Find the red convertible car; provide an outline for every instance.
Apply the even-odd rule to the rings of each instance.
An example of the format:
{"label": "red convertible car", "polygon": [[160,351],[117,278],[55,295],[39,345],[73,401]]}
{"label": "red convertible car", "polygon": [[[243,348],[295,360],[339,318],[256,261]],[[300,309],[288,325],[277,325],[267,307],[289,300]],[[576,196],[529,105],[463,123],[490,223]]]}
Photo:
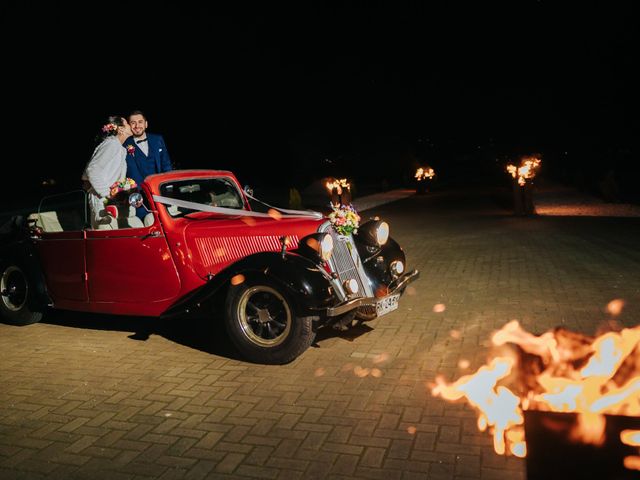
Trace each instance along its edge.
{"label": "red convertible car", "polygon": [[[86,194],[81,190],[43,198],[37,211],[26,218],[16,217],[0,231],[0,315],[6,323],[25,325],[39,321],[48,308],[123,315],[172,316],[215,307],[214,298],[224,298],[225,312],[211,317],[223,317],[230,338],[242,354],[253,362],[276,364],[291,362],[308,348],[318,328],[328,325],[346,328],[355,321],[367,321],[394,310],[407,284],[418,277],[418,271],[407,271],[404,252],[389,235],[389,226],[378,218],[362,224],[355,235],[339,235],[328,220],[315,212],[278,210],[261,213],[251,209],[248,196],[230,171],[182,170],[149,176],[129,201],[123,201],[111,222],[95,230],[89,227]],[[144,219],[137,218],[133,205],[142,196],[148,211]]]}

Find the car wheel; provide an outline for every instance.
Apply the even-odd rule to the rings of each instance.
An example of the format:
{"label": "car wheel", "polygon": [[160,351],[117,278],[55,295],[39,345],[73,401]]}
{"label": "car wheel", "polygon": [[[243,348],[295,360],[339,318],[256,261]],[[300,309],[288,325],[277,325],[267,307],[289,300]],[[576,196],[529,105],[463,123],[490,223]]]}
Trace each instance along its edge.
{"label": "car wheel", "polygon": [[242,354],[251,361],[267,364],[284,364],[292,361],[305,351],[311,344],[315,336],[311,317],[297,317],[294,306],[285,290],[267,279],[256,281],[246,281],[236,286],[231,286],[227,296],[225,322],[230,338]]}
{"label": "car wheel", "polygon": [[32,311],[29,305],[31,296],[32,295],[30,282],[27,276],[20,267],[14,264],[3,265],[0,269],[0,315],[5,322],[14,325],[26,325],[39,322],[44,314],[37,312]]}

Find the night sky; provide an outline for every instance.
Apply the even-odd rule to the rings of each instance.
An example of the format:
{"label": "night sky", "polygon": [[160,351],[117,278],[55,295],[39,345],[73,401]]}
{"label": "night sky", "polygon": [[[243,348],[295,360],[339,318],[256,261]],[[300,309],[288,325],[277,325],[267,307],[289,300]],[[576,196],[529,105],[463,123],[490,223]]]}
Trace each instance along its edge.
{"label": "night sky", "polygon": [[638,121],[637,26],[629,4],[577,3],[571,8],[543,1],[451,3],[433,7],[424,2],[314,2],[275,6],[269,1],[260,6],[242,5],[232,9],[189,6],[189,2],[174,2],[171,7],[97,3],[102,14],[85,7],[6,3],[1,7],[4,97],[2,117],[8,152],[2,163],[27,191],[37,190],[43,179],[56,178],[60,187],[74,187],[94,147],[94,138],[107,115],[141,109],[148,114],[151,132],[163,133],[173,160],[181,168],[207,167],[234,170],[242,183],[259,184],[272,180],[299,186],[321,175],[360,175],[363,181],[401,183],[411,176],[413,166],[427,162],[452,178],[481,178],[495,170],[496,162],[527,153],[542,152],[548,174],[570,179],[579,160],[584,160],[579,177],[593,177],[600,168],[638,173]]}

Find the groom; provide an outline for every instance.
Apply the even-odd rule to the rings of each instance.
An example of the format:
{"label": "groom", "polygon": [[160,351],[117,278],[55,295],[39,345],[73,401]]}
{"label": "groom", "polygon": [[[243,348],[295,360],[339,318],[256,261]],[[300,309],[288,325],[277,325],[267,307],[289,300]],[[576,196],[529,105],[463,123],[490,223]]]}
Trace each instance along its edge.
{"label": "groom", "polygon": [[[139,110],[135,110],[129,114],[128,119],[133,135],[126,140],[123,145],[127,150],[126,160],[127,166],[127,177],[132,178],[139,187],[146,177],[152,174],[164,172],[172,170],[172,165],[163,137],[158,134],[147,133],[148,123],[146,117],[143,112]],[[143,220],[148,211],[142,206],[137,208],[136,215]]]}

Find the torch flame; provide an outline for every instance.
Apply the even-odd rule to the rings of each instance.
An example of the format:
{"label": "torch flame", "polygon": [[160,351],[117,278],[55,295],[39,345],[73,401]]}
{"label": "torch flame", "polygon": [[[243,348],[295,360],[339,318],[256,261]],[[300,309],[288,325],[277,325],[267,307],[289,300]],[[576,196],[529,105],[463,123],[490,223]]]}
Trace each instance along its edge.
{"label": "torch flame", "polygon": [[332,181],[327,181],[325,185],[328,191],[331,192],[335,189],[337,194],[341,195],[344,189],[350,190],[350,184],[345,177],[342,179],[335,179]]}
{"label": "torch flame", "polygon": [[520,166],[512,164],[507,165],[506,170],[515,180],[517,177],[517,182],[520,186],[524,186],[527,180],[533,179],[536,175],[540,165],[541,159],[535,156],[521,158]]}
{"label": "torch flame", "polygon": [[429,180],[435,177],[435,172],[433,168],[426,166],[428,167],[422,167],[418,168],[414,176],[418,181],[427,180]]}

